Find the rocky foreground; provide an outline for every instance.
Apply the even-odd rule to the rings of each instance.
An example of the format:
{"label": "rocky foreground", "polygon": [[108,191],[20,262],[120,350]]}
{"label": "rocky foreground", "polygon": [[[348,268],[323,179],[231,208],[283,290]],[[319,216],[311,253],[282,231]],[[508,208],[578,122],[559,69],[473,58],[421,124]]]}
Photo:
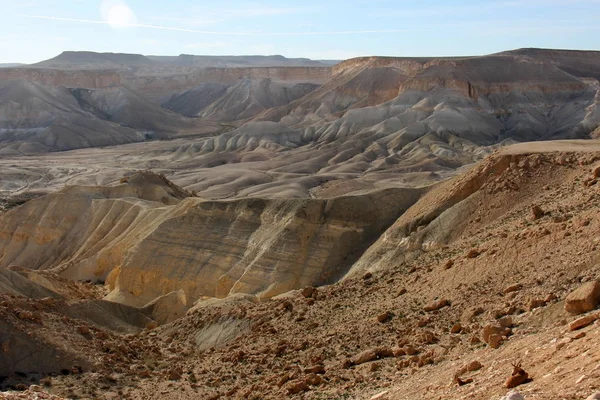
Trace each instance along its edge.
{"label": "rocky foreground", "polygon": [[[162,398],[347,399],[502,399],[585,399],[600,391],[600,213],[600,145],[596,140],[520,144],[499,150],[463,174],[427,189],[402,210],[406,196],[388,198],[385,204],[399,213],[356,259],[342,266],[343,273],[326,285],[307,284],[295,277],[312,269],[308,264],[272,282],[295,282],[286,292],[270,298],[259,288],[215,296],[185,289],[162,295],[155,293],[169,265],[182,259],[172,244],[145,250],[134,244],[124,244],[100,223],[66,236],[57,228],[70,211],[52,204],[56,195],[66,204],[76,195],[91,198],[91,211],[105,210],[110,227],[121,229],[127,223],[133,236],[146,241],[153,235],[137,230],[136,213],[112,214],[127,201],[163,222],[169,213],[185,227],[189,207],[205,203],[161,178],[137,178],[110,187],[76,188],[30,201],[0,216],[3,261],[25,253],[29,265],[6,262],[1,270],[0,324],[2,383],[7,398]],[[126,296],[110,297],[118,284],[109,275],[120,276],[132,265],[152,271],[147,280]],[[90,263],[111,248],[115,258],[104,265],[107,280],[85,283],[72,280],[74,272],[96,270]],[[293,218],[312,219],[296,212],[271,214],[268,226],[299,227]],[[347,204],[359,204],[356,215],[383,212],[374,199],[363,203],[358,196]],[[222,217],[198,217],[198,235],[224,223]],[[251,207],[242,202],[233,208],[241,215],[262,215],[263,202]],[[67,246],[52,254],[52,244],[78,240],[89,244],[74,252]],[[249,250],[267,252],[274,249],[250,234]],[[334,226],[325,215],[318,223],[321,230],[341,232],[350,227]],[[155,269],[150,260],[142,261],[144,252],[157,254],[165,269]],[[17,216],[35,216],[15,232],[10,221]],[[219,265],[245,258],[230,244],[229,260],[222,258]],[[297,244],[311,256],[318,251],[298,235]],[[284,240],[280,247],[294,249],[281,231],[273,237]],[[230,201],[210,207],[228,209]],[[249,263],[243,272],[252,274],[254,264]],[[22,251],[9,250],[18,243]],[[289,262],[300,260],[296,252]],[[347,217],[350,226],[358,219]]]}

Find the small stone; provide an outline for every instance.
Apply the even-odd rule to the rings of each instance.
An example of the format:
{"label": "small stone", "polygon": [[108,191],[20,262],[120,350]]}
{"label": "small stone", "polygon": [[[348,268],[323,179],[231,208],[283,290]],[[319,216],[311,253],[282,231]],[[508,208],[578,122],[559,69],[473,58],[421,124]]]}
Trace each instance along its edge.
{"label": "small stone", "polygon": [[504,336],[508,336],[510,333],[510,328],[503,327],[499,325],[489,324],[488,324],[483,327],[482,331],[482,335],[483,341],[489,344],[491,335],[497,335],[501,337]]}
{"label": "small stone", "polygon": [[595,392],[597,393],[594,393],[585,399],[588,400],[600,400],[600,392]]}
{"label": "small stone", "polygon": [[542,299],[533,298],[529,300],[528,305],[528,310],[531,311],[537,308],[544,307],[546,304],[546,302]]}
{"label": "small stone", "polygon": [[453,325],[450,331],[453,334],[457,334],[461,332],[462,330],[462,325],[459,323],[457,323]]}
{"label": "small stone", "polygon": [[368,349],[356,355],[351,359],[353,364],[355,365],[359,365],[367,362],[372,361],[377,359],[377,350],[375,349]]}
{"label": "small stone", "polygon": [[470,340],[470,344],[473,345],[481,343],[481,342],[480,338],[476,335],[473,335]]}
{"label": "small stone", "polygon": [[577,340],[582,338],[586,336],[586,333],[584,332],[579,332],[576,334],[571,336],[571,337],[573,340]]}
{"label": "small stone", "polygon": [[544,300],[547,304],[548,303],[552,302],[558,299],[558,296],[556,294],[552,293],[549,293]]}
{"label": "small stone", "polygon": [[504,294],[506,294],[518,291],[522,289],[522,285],[520,284],[513,284],[511,285],[506,287],[503,291]]}
{"label": "small stone", "polygon": [[309,368],[304,369],[305,374],[306,373],[319,374],[325,374],[326,371],[324,366],[322,365],[316,365]]}
{"label": "small stone", "polygon": [[177,367],[170,370],[168,374],[168,379],[173,381],[180,380],[183,372],[181,368]]}
{"label": "small stone", "polygon": [[511,316],[504,316],[498,320],[499,325],[505,328],[511,328],[513,325],[513,320]]}
{"label": "small stone", "polygon": [[453,264],[454,266],[454,261],[452,260],[448,260],[444,265],[444,269],[447,269],[445,270],[452,268]]}
{"label": "small stone", "polygon": [[77,328],[79,333],[82,335],[87,336],[89,336],[91,333],[90,329],[88,326],[84,326],[82,325]]}
{"label": "small stone", "polygon": [[43,390],[41,386],[37,385],[32,385],[28,388],[32,391],[35,392],[41,392]]}
{"label": "small stone", "polygon": [[15,385],[15,389],[18,391],[26,391],[28,388],[28,386],[22,383],[19,383]]}
{"label": "small stone", "polygon": [[369,400],[383,400],[384,396],[388,394],[390,392],[387,390],[385,390],[371,397]]}
{"label": "small stone", "polygon": [[407,293],[407,289],[405,288],[403,288],[399,290],[397,296],[399,296],[403,295]]}
{"label": "small stone", "polygon": [[497,334],[493,334],[489,336],[488,340],[488,344],[491,348],[496,349],[500,347],[500,346],[503,342],[504,341],[503,336]]}
{"label": "small stone", "polygon": [[600,282],[596,281],[592,281],[583,285],[568,295],[565,301],[565,310],[570,313],[575,315],[580,314],[594,310],[600,303]]}
{"label": "small stone", "polygon": [[388,311],[389,312],[386,312],[377,316],[377,321],[380,323],[384,323],[390,321],[392,318],[392,313]]}
{"label": "small stone", "polygon": [[580,384],[582,382],[586,379],[586,375],[583,375],[576,380],[576,384]]}
{"label": "small stone", "polygon": [[545,214],[543,210],[537,205],[535,205],[531,207],[531,209],[532,219],[535,220],[542,218]]}
{"label": "small stone", "polygon": [[525,399],[519,392],[515,391],[511,391],[505,396],[500,400],[525,400]]}
{"label": "small stone", "polygon": [[477,249],[472,249],[466,254],[466,258],[467,258],[471,259],[476,258],[480,255],[480,251]]}
{"label": "small stone", "polygon": [[8,353],[10,349],[10,341],[8,340],[3,342],[2,342],[1,346],[2,350],[4,353]]}
{"label": "small stone", "polygon": [[303,297],[308,298],[314,297],[314,296],[316,293],[317,289],[311,286],[309,286],[302,289],[301,294]]}
{"label": "small stone", "polygon": [[466,370],[470,372],[474,372],[484,367],[483,366],[479,361],[475,360],[473,361],[472,361],[466,366]]}
{"label": "small stone", "polygon": [[155,321],[151,321],[146,324],[146,329],[149,330],[157,329],[158,325]]}
{"label": "small stone", "polygon": [[371,278],[372,278],[372,274],[371,272],[367,272],[363,275],[362,279],[365,280],[367,280]]}
{"label": "small stone", "polygon": [[298,381],[291,382],[287,388],[288,394],[297,394],[301,392],[309,390],[309,388],[307,384],[304,380],[296,380]]}
{"label": "small stone", "polygon": [[450,301],[446,299],[441,299],[443,300],[438,300],[431,303],[424,307],[424,310],[427,312],[436,311],[440,309],[451,305]]}

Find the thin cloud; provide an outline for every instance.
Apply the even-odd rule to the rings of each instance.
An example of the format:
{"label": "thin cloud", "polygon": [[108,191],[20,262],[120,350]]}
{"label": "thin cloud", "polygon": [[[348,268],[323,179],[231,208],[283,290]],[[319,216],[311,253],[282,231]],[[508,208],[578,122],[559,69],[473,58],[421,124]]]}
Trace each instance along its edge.
{"label": "thin cloud", "polygon": [[[173,31],[211,35],[234,36],[303,36],[345,35],[364,34],[392,33],[413,32],[419,32],[430,31],[431,29],[420,28],[418,29],[384,29],[362,30],[323,31],[289,32],[273,32],[269,33],[263,32],[252,32],[216,31],[192,29],[173,27],[161,25],[155,25],[135,23],[120,23],[119,27],[132,27],[150,29]],[[21,14],[18,16],[29,18],[50,20],[103,25],[111,25],[108,21],[95,20],[68,18],[51,16],[35,15],[27,15]]]}

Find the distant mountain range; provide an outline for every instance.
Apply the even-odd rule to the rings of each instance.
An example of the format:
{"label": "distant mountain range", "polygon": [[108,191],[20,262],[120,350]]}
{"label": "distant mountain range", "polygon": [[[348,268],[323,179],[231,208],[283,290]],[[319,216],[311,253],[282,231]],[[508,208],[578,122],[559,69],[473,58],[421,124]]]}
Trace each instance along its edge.
{"label": "distant mountain range", "polygon": [[15,63],[0,63],[0,68],[13,68],[23,66],[27,64]]}
{"label": "distant mountain range", "polygon": [[279,55],[262,56],[258,55],[238,56],[211,56],[182,54],[178,56],[147,56],[139,54],[111,53],[101,53],[82,51],[65,51],[56,57],[30,65],[32,67],[62,69],[125,69],[173,67],[204,68],[264,67],[326,67],[334,65],[340,61],[334,60],[313,60],[306,58],[289,58]]}

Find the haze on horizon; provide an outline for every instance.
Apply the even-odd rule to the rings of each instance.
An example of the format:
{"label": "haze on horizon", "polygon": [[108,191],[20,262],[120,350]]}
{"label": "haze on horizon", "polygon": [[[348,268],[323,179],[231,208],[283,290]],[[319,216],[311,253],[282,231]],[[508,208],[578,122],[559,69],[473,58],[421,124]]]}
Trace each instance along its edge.
{"label": "haze on horizon", "polygon": [[53,57],[65,50],[135,53],[150,55],[209,54],[215,55],[280,54],[289,57],[306,57],[314,59],[341,59],[370,55],[423,56],[477,55],[524,47],[599,50],[600,0],[493,0],[483,3],[474,0],[430,1],[357,0],[350,2],[335,0],[326,2],[311,0],[303,2],[265,0],[253,2],[232,0],[209,4],[182,0],[166,2],[134,0],[104,0],[86,1],[32,0],[17,2],[1,0],[2,20],[0,27],[0,63],[32,63]]}

